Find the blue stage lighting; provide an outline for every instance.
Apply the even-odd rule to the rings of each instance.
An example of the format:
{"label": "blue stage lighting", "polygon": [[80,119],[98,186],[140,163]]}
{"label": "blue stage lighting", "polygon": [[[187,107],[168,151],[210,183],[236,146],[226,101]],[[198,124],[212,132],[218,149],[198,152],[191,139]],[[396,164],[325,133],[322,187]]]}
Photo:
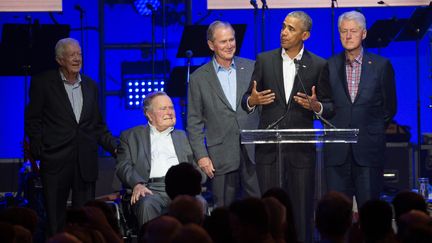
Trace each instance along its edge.
{"label": "blue stage lighting", "polygon": [[125,104],[127,109],[137,109],[142,107],[141,103],[143,99],[148,94],[154,91],[164,91],[164,83],[163,76],[157,75],[156,79],[152,82],[152,76],[149,74],[146,75],[132,75],[129,77],[123,77],[127,80],[124,80],[128,87],[130,87],[126,89],[126,94],[125,96],[126,100]]}
{"label": "blue stage lighting", "polygon": [[134,3],[136,9],[140,15],[149,15],[153,12],[151,11],[157,11],[157,9],[160,5],[160,1],[158,0],[135,0]]}

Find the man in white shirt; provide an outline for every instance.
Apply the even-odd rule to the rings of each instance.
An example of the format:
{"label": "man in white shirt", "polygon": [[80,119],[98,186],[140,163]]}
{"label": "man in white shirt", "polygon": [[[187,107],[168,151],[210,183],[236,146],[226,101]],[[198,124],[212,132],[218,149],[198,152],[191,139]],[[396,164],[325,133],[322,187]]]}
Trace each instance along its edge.
{"label": "man in white shirt", "polygon": [[143,102],[143,111],[148,121],[148,125],[143,125],[132,128],[121,133],[117,159],[116,174],[125,185],[133,189],[131,200],[134,212],[140,225],[162,214],[165,210],[171,201],[165,191],[165,176],[169,168],[174,165],[184,162],[194,164],[192,153],[188,140],[184,131],[175,129],[176,118],[173,104],[169,96],[163,92],[155,92],[148,95]]}
{"label": "man in white shirt", "polygon": [[[307,50],[304,43],[310,36],[313,21],[304,11],[293,11],[287,15],[282,24],[280,35],[281,47],[258,55],[253,73],[249,90],[243,95],[242,106],[246,112],[257,113],[254,109],[260,111],[259,129],[313,129],[313,122],[314,112],[321,113],[322,108],[317,99],[325,103],[330,97],[328,82],[322,85],[319,81],[321,71],[326,63],[324,59]],[[283,144],[279,155],[276,144],[256,145],[256,169],[261,190],[264,192],[273,187],[280,186],[287,191],[291,199],[296,226],[300,242],[312,242],[312,220],[316,153],[314,144]],[[310,96],[305,105],[300,102],[301,93],[306,93]],[[313,111],[309,110],[311,105]],[[278,181],[281,176],[282,181]]]}

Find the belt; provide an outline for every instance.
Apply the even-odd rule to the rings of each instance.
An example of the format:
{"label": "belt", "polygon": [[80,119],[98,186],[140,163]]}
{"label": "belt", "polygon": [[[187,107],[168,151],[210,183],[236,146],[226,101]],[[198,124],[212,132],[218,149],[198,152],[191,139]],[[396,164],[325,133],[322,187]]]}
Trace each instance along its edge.
{"label": "belt", "polygon": [[155,178],[150,178],[148,179],[148,183],[164,183],[165,181],[165,177],[153,177]]}

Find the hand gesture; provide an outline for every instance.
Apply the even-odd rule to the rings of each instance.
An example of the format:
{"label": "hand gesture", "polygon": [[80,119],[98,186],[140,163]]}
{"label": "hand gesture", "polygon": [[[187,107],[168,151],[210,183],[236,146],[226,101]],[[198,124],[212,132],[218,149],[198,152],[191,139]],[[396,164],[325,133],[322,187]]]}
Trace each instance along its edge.
{"label": "hand gesture", "polygon": [[300,92],[299,92],[294,96],[293,97],[296,103],[297,103],[307,110],[311,110],[317,113],[321,110],[321,104],[317,99],[316,93],[315,86],[312,86],[311,92],[312,90],[312,95],[310,96],[306,96],[308,95]]}
{"label": "hand gesture", "polygon": [[266,105],[271,103],[274,102],[275,97],[275,93],[273,92],[269,89],[259,92],[256,90],[257,83],[254,79],[251,95],[249,96],[248,103],[249,107],[253,107],[257,105]]}

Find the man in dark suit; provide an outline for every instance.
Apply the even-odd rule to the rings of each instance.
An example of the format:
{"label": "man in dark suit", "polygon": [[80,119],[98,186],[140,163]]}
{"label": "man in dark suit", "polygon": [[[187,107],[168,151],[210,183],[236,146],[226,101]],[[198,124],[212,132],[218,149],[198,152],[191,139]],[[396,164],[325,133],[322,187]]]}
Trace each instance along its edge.
{"label": "man in dark suit", "polygon": [[27,107],[25,117],[25,130],[30,140],[30,148],[33,158],[40,161],[40,171],[45,199],[45,206],[48,222],[48,234],[54,234],[64,227],[66,208],[70,190],[72,190],[72,207],[79,207],[95,197],[95,185],[98,175],[98,144],[114,155],[117,144],[103,121],[98,105],[98,89],[96,83],[88,77],[80,73],[82,62],[81,48],[78,42],[71,38],[59,40],[55,47],[56,61],[60,66],[58,70],[47,72],[32,78],[30,89],[30,101]]}
{"label": "man in dark suit", "polygon": [[235,56],[236,47],[235,32],[231,25],[226,22],[216,21],[209,25],[207,33],[208,45],[214,53],[212,60],[195,71],[191,76],[188,95],[188,125],[189,139],[194,155],[198,162],[199,167],[211,178],[212,193],[215,206],[227,206],[235,199],[240,187],[245,195],[259,197],[260,193],[254,163],[254,146],[240,144],[240,129],[257,129],[258,119],[257,114],[248,115],[240,106],[242,96],[248,87],[253,67],[253,61]]}
{"label": "man in dark suit", "polygon": [[[127,186],[133,189],[131,203],[140,225],[162,214],[167,208],[171,201],[165,190],[165,175],[170,167],[183,162],[195,164],[190,146],[185,131],[174,129],[176,121],[175,111],[171,99],[163,92],[158,91],[147,95],[143,103],[143,109],[148,122],[148,126],[138,126],[127,130],[121,133],[120,140],[120,144],[117,155],[117,160],[116,173],[120,180]],[[201,175],[204,181],[206,179],[205,175]]]}
{"label": "man in dark suit", "polygon": [[[251,112],[261,109],[259,128],[300,129],[313,128],[313,121],[314,113],[293,101],[293,96],[300,92],[308,92],[315,97],[308,105],[314,107],[314,112],[320,112],[321,105],[315,100],[317,95],[322,101],[330,99],[328,86],[318,83],[321,71],[325,64],[325,60],[304,49],[304,41],[309,38],[312,24],[311,18],[305,13],[301,11],[295,11],[288,14],[283,22],[280,36],[281,40],[281,48],[258,54],[249,90],[244,94],[242,105],[246,111]],[[311,242],[315,168],[315,146],[311,144],[290,144],[282,146],[280,162],[282,169],[278,169],[279,158],[276,144],[258,145],[256,152],[257,171],[260,187],[263,192],[275,186],[282,186],[289,194],[292,202],[298,236],[300,242]],[[277,180],[281,172],[282,181]]]}
{"label": "man in dark suit", "polygon": [[340,15],[338,23],[341,43],[345,51],[330,58],[322,76],[325,82],[330,82],[333,95],[334,106],[324,104],[323,116],[331,117],[330,121],[338,128],[359,128],[358,142],[354,144],[325,144],[325,166],[328,189],[343,192],[351,197],[355,195],[357,203],[360,206],[369,199],[378,198],[383,186],[383,170],[385,150],[385,129],[396,113],[396,97],[394,71],[389,60],[363,50],[361,43],[366,37],[366,28],[365,17],[360,12],[352,11]]}

